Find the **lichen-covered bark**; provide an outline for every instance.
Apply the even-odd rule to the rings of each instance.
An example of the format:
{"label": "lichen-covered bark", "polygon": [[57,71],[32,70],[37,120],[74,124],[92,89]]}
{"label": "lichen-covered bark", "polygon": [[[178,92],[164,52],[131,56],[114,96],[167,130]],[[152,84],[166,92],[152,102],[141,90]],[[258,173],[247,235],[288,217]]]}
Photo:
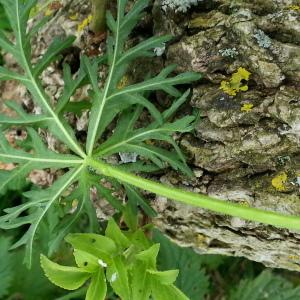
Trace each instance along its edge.
{"label": "lichen-covered bark", "polygon": [[[171,11],[164,13],[160,8],[160,1],[156,1],[153,11],[156,33],[174,32],[177,36],[177,40],[169,46],[166,53],[167,63],[177,63],[179,72],[190,70],[203,73],[204,79],[194,89],[190,105],[199,109],[202,118],[193,134],[181,137],[181,145],[186,151],[197,176],[192,182],[169,173],[161,179],[170,184],[182,186],[190,190],[207,194],[225,200],[238,202],[244,205],[300,216],[300,188],[299,184],[300,166],[300,8],[295,1],[246,1],[208,0],[203,2],[188,15],[180,15]],[[191,246],[200,253],[215,253],[247,257],[273,267],[281,267],[293,270],[300,270],[300,235],[276,228],[225,216],[216,215],[203,210],[165,201],[158,197],[157,206],[161,216],[155,222],[165,232],[182,245]],[[248,91],[239,91],[236,96],[230,96],[220,88],[222,81],[229,81],[232,75],[240,66],[251,72],[248,84]]]}

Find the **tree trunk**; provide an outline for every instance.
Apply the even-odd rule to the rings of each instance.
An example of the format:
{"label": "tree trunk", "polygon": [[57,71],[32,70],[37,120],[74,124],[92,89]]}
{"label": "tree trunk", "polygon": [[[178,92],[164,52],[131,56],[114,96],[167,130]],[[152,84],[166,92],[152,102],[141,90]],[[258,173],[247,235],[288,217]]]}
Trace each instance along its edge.
{"label": "tree trunk", "polygon": [[[203,74],[203,79],[194,89],[191,101],[191,106],[200,110],[201,118],[194,135],[190,134],[181,137],[181,145],[185,150],[195,171],[196,179],[188,181],[171,172],[162,178],[164,182],[229,201],[237,202],[249,206],[279,212],[283,214],[300,215],[300,65],[300,7],[291,1],[257,0],[221,0],[217,1],[203,0],[187,14],[161,11],[160,1],[156,1],[153,10],[156,34],[169,33],[176,35],[177,41],[168,47],[166,54],[166,64],[176,63],[179,71],[195,71]],[[300,234],[234,218],[213,214],[207,211],[164,200],[158,197],[156,205],[161,214],[155,223],[175,241],[184,246],[191,246],[199,253],[213,253],[246,257],[272,267],[300,270]],[[248,89],[235,91],[237,95],[229,95],[221,86],[222,81],[230,83],[231,76],[241,67],[252,73],[248,81],[242,81],[240,86],[247,85]]]}

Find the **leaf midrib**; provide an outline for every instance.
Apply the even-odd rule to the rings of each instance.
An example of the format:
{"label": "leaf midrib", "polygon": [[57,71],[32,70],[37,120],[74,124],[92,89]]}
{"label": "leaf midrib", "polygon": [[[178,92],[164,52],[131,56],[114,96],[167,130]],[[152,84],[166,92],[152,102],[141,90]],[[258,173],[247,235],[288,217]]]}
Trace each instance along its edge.
{"label": "leaf midrib", "polygon": [[[147,84],[148,85],[144,84],[146,82],[135,84],[131,86],[113,94],[107,98],[107,101],[112,99],[116,97],[121,95],[130,93],[135,92],[135,93],[149,88],[150,87],[161,86],[167,83],[171,83],[173,81],[179,79],[177,78],[167,78],[167,79],[156,82],[157,81]],[[155,78],[153,79],[157,79],[159,78]],[[150,80],[153,81],[155,80]]]}
{"label": "leaf midrib", "polygon": [[158,129],[154,129],[147,131],[141,133],[133,136],[129,138],[128,139],[121,142],[113,145],[98,152],[97,155],[103,155],[111,150],[115,148],[117,148],[134,140],[145,135],[157,132],[171,132],[174,130],[164,128],[160,128]]}
{"label": "leaf midrib", "polygon": [[32,255],[32,250],[34,237],[39,224],[47,212],[54,202],[63,192],[74,180],[76,177],[82,170],[85,166],[83,165],[77,169],[74,173],[51,198],[51,201],[50,199],[40,215],[37,219],[32,225],[33,227],[32,231],[30,235],[28,251],[30,252],[28,254],[29,258],[29,265],[31,265]]}
{"label": "leaf midrib", "polygon": [[118,49],[119,48],[120,22],[121,17],[120,10],[120,6],[121,0],[119,0],[118,3],[118,14],[116,26],[116,34],[115,43],[114,54],[109,74],[104,90],[100,108],[99,109],[98,117],[97,117],[96,121],[93,125],[90,142],[89,141],[89,146],[87,150],[87,152],[89,156],[92,154],[95,142],[98,129],[105,105],[109,97],[107,97],[108,92],[110,87],[116,64]]}
{"label": "leaf midrib", "polygon": [[26,74],[27,74],[31,83],[45,106],[45,107],[50,114],[53,118],[53,119],[66,138],[70,143],[73,147],[73,150],[79,155],[85,159],[86,155],[69,134],[61,122],[58,117],[49,105],[43,94],[37,84],[36,80],[33,75],[32,72],[31,68],[29,66],[23,47],[23,40],[21,34],[20,16],[19,11],[19,0],[15,0],[16,5],[17,25],[17,35],[16,37],[18,40],[20,51],[24,65]]}
{"label": "leaf midrib", "polygon": [[51,159],[36,157],[25,156],[17,155],[12,155],[4,153],[0,153],[0,157],[2,157],[14,159],[19,159],[31,162],[39,162],[48,163],[67,164],[83,164],[84,160],[80,159],[76,160],[62,159]]}

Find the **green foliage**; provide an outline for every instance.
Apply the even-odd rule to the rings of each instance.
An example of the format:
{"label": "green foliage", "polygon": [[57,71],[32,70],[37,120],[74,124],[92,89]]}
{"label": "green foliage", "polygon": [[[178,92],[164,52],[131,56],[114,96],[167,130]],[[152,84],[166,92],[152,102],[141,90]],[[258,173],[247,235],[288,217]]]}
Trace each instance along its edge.
{"label": "green foliage", "polygon": [[5,13],[4,9],[2,5],[0,5],[0,21],[1,19],[0,26],[0,30],[6,30],[10,29],[10,25]]}
{"label": "green foliage", "polygon": [[14,300],[18,299],[27,300],[43,299],[48,300],[52,300],[62,293],[52,285],[43,274],[43,272],[40,266],[39,257],[39,253],[40,249],[38,244],[36,247],[30,272],[22,262],[24,256],[24,252],[21,248],[15,251],[9,251],[9,247],[11,246],[11,237],[5,237],[1,231],[0,246],[0,276],[1,280],[0,289],[0,299],[7,300],[7,299]]}
{"label": "green foliage", "polygon": [[246,279],[241,281],[238,286],[230,293],[229,300],[249,300],[247,299],[256,300],[295,300],[300,298],[300,287],[294,288],[292,284],[281,276],[275,275],[269,270],[265,270],[258,276],[254,279]]}
{"label": "green foliage", "polygon": [[[86,146],[87,154],[100,158],[122,151],[138,153],[161,169],[169,165],[191,176],[191,172],[185,162],[183,155],[172,138],[173,132],[187,132],[193,128],[194,116],[171,121],[177,108],[187,100],[188,92],[182,95],[174,86],[197,80],[200,76],[191,72],[172,77],[168,77],[175,67],[167,67],[156,76],[139,83],[119,89],[118,85],[132,60],[142,56],[154,55],[152,49],[169,40],[170,36],[162,37],[154,37],[142,42],[131,49],[125,49],[125,43],[131,31],[140,18],[142,10],[147,6],[148,1],[142,0],[138,1],[129,13],[125,14],[125,1],[119,1],[117,20],[108,13],[108,24],[113,34],[108,39],[108,57],[92,60],[83,56],[78,74],[73,79],[69,65],[64,67],[65,88],[57,104],[53,106],[48,96],[42,88],[40,76],[47,66],[58,58],[60,52],[72,44],[74,37],[63,38],[55,38],[44,55],[39,59],[35,65],[31,65],[31,39],[42,23],[36,24],[30,31],[26,30],[31,9],[37,4],[36,0],[21,1],[15,0],[0,0],[9,19],[16,39],[15,43],[10,42],[4,32],[0,32],[0,44],[5,51],[12,53],[24,72],[19,74],[0,66],[0,80],[14,79],[19,81],[27,87],[35,102],[42,110],[41,115],[32,115],[13,102],[8,102],[7,106],[16,112],[17,117],[0,116],[0,158],[2,162],[18,164],[13,171],[0,171],[2,195],[11,189],[20,190],[26,183],[25,177],[33,170],[51,168],[69,170],[48,189],[31,191],[25,194],[27,201],[19,206],[4,209],[5,215],[0,217],[0,229],[13,229],[24,225],[29,226],[22,238],[14,244],[13,248],[26,245],[26,261],[30,266],[34,240],[38,227],[53,205],[58,201],[68,201],[68,198],[76,199],[80,202],[75,213],[71,216],[66,215],[61,226],[56,227],[56,236],[50,245],[50,253],[54,252],[65,235],[70,231],[82,212],[86,211],[91,215],[89,194],[90,188],[94,187],[119,211],[125,211],[125,207],[113,196],[114,188],[120,189],[120,185],[113,180],[96,173],[87,171],[85,160],[87,156],[79,142],[76,140],[74,130],[65,122],[64,113],[68,111],[70,99],[77,89],[90,82],[91,86],[89,105],[91,111]],[[159,89],[178,98],[169,109],[162,113],[146,98],[144,93]],[[46,128],[75,154],[58,153],[48,149],[38,134],[38,128]],[[4,132],[12,126],[25,127],[28,136],[22,147],[14,148],[6,140]],[[131,207],[135,212],[140,205],[150,216],[156,215],[153,210],[133,187],[125,185]],[[109,75],[102,91],[98,86],[98,65],[108,60]],[[145,107],[154,119],[146,128],[137,128],[136,124]],[[97,144],[107,127],[116,117],[118,122],[113,135],[100,145]],[[156,146],[146,144],[148,140],[164,141],[172,145],[175,152]],[[112,183],[113,189],[108,189],[99,182],[101,178]],[[142,168],[140,163],[131,165],[131,171],[138,171]],[[144,170],[154,168],[146,163]],[[70,196],[66,195],[68,190],[73,190]]]}
{"label": "green foliage", "polygon": [[58,286],[68,290],[75,290],[79,288],[90,279],[90,281],[86,296],[87,300],[105,299],[107,292],[107,281],[118,296],[123,300],[148,300],[151,295],[153,299],[161,300],[178,299],[189,299],[173,285],[179,272],[175,270],[167,271],[161,271],[157,270],[157,257],[159,250],[159,244],[151,244],[141,229],[134,231],[130,230],[122,231],[112,218],[110,219],[106,228],[105,235],[87,234],[71,234],[67,236],[66,241],[71,244],[74,250],[74,255],[77,267],[62,266],[49,260],[45,256],[41,256],[41,264],[49,280]]}
{"label": "green foliage", "polygon": [[[175,268],[181,270],[175,284],[181,290],[192,300],[199,300],[204,299],[209,290],[209,279],[205,272],[204,265],[206,260],[201,256],[196,254],[192,249],[188,248],[182,248],[176,245],[157,231],[156,230],[154,240],[160,243],[161,249],[159,254],[158,261],[160,268],[165,269],[171,269]],[[212,256],[210,260],[213,260]]]}
{"label": "green foliage", "polygon": [[0,236],[0,274],[1,278],[0,293],[0,299],[8,294],[8,290],[12,282],[13,276],[13,270],[12,272],[13,266],[13,259],[12,255],[8,252],[10,247],[11,242],[10,239],[4,236]]}

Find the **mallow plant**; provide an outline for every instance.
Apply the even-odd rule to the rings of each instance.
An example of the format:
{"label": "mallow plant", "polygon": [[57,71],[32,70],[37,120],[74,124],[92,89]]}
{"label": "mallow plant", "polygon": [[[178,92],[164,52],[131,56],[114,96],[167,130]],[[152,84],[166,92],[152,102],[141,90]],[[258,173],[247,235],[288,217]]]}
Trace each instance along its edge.
{"label": "mallow plant", "polygon": [[[200,80],[201,75],[189,72],[173,76],[174,66],[168,66],[152,77],[146,74],[144,81],[127,85],[121,84],[129,66],[137,58],[153,56],[153,50],[170,40],[172,36],[155,36],[141,42],[130,48],[127,42],[129,35],[141,18],[143,10],[148,6],[148,0],[136,0],[129,11],[126,10],[127,0],[117,0],[117,17],[107,12],[107,23],[110,33],[107,39],[107,54],[102,57],[92,59],[82,55],[79,71],[73,76],[69,65],[63,67],[64,89],[58,100],[54,101],[44,90],[41,73],[60,56],[60,52],[72,45],[75,37],[55,38],[44,55],[32,64],[31,43],[35,35],[46,22],[43,18],[28,29],[27,24],[31,10],[38,0],[0,0],[10,22],[14,36],[11,40],[4,31],[0,30],[0,48],[12,55],[19,66],[19,72],[0,67],[0,80],[16,80],[26,87],[36,105],[42,110],[40,114],[29,113],[14,101],[7,101],[6,105],[15,112],[15,118],[0,114],[0,162],[15,164],[15,168],[10,171],[0,171],[0,195],[12,190],[22,189],[30,172],[37,169],[57,170],[58,178],[49,188],[43,189],[34,186],[24,193],[24,202],[14,207],[5,208],[0,218],[0,229],[6,230],[23,227],[24,234],[11,248],[25,246],[25,261],[30,267],[34,243],[37,238],[39,227],[52,210],[58,208],[64,212],[61,223],[55,226],[53,236],[49,243],[49,256],[55,251],[64,237],[72,246],[77,267],[61,266],[42,256],[41,262],[46,274],[52,282],[66,289],[74,290],[90,281],[86,299],[105,299],[107,282],[122,299],[187,299],[173,284],[178,272],[172,271],[161,272],[156,269],[156,258],[159,246],[147,240],[147,228],[139,228],[136,215],[140,209],[150,217],[155,217],[155,211],[143,197],[140,190],[144,190],[170,199],[216,212],[289,229],[300,230],[300,218],[252,208],[167,186],[149,178],[151,172],[171,167],[191,178],[193,173],[187,164],[184,156],[174,139],[174,134],[192,131],[197,117],[190,115],[176,118],[177,109],[189,98],[190,90],[184,91],[178,87]],[[129,230],[121,230],[113,219],[109,221],[104,236],[93,233],[68,234],[83,213],[87,213],[95,226],[95,215],[90,197],[91,188],[108,201],[122,216]],[[86,142],[78,141],[74,128],[67,122],[66,113],[80,114],[85,110],[89,110],[89,117]],[[153,92],[161,90],[173,100],[172,104],[163,112],[151,101]],[[49,132],[65,146],[61,152],[50,150],[40,134],[41,130]],[[25,131],[27,138],[13,146],[8,142],[6,135],[11,128],[19,128]],[[118,152],[138,155],[138,161],[123,164],[113,164],[109,158]],[[71,101],[77,90],[86,85],[89,89],[89,98],[83,101]],[[107,77],[103,85],[99,84],[99,69],[102,65],[108,65]],[[121,191],[126,194],[126,204],[115,195]]]}

